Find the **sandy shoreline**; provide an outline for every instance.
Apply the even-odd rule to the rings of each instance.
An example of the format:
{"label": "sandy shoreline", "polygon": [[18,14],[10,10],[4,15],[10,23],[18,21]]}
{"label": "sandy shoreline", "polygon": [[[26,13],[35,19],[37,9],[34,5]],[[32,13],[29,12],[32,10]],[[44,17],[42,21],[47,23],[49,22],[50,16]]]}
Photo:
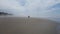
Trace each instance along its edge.
{"label": "sandy shoreline", "polygon": [[41,19],[30,18],[28,19],[29,18],[24,18],[20,17],[20,18],[15,17],[11,17],[1,18],[0,16],[0,34],[56,34],[56,28],[57,24],[52,21],[47,20],[43,19],[45,20]]}

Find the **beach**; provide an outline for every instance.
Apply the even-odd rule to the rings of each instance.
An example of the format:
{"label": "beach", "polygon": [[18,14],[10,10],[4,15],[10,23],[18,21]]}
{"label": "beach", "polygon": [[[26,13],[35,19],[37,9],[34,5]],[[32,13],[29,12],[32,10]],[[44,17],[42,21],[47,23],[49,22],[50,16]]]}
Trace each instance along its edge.
{"label": "beach", "polygon": [[56,34],[56,28],[57,24],[53,21],[45,19],[35,18],[30,18],[18,17],[0,17],[0,34]]}

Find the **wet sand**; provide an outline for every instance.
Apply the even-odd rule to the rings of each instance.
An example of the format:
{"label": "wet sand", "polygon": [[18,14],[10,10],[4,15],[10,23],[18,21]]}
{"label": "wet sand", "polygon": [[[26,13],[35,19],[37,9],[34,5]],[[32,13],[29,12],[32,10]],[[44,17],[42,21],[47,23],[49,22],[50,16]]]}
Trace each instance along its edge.
{"label": "wet sand", "polygon": [[53,21],[52,21],[45,19],[33,18],[29,18],[17,17],[5,17],[1,18],[0,16],[0,34],[56,34],[56,28],[57,24]]}

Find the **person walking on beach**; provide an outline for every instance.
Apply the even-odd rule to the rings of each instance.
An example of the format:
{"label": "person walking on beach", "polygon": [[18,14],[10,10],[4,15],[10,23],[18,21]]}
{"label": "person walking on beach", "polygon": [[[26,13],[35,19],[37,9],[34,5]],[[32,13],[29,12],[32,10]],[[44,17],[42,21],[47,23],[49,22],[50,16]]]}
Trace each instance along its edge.
{"label": "person walking on beach", "polygon": [[27,17],[30,18],[30,16]]}

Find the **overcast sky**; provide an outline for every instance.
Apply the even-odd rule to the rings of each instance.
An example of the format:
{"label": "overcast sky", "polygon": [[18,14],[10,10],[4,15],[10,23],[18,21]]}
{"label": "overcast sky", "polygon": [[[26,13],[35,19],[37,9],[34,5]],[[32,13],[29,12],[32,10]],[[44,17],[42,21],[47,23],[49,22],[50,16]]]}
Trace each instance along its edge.
{"label": "overcast sky", "polygon": [[27,17],[25,16],[38,17],[47,17],[45,18],[49,17],[56,18],[60,18],[60,0],[0,0],[0,9],[1,13],[2,11],[6,12],[11,13],[15,16],[22,16]]}

